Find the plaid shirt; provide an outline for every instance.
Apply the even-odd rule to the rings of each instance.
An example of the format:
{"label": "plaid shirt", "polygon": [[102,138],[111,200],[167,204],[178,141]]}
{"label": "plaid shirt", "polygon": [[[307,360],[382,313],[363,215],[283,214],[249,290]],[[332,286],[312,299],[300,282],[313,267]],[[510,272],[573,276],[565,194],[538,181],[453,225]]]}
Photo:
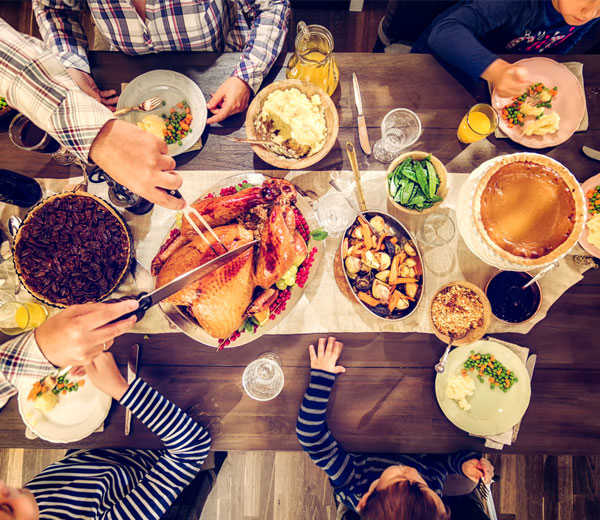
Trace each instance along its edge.
{"label": "plaid shirt", "polygon": [[39,127],[47,131],[61,144],[67,147],[82,160],[87,162],[90,148],[97,134],[107,121],[113,118],[112,112],[79,89],[62,65],[50,51],[44,49],[40,41],[20,34],[0,18],[0,96],[5,97],[9,105],[23,113]]}
{"label": "plaid shirt", "polygon": [[[87,4],[99,32],[111,43],[114,48],[131,55],[153,53],[165,51],[242,51],[242,57],[233,75],[243,80],[256,92],[282,49],[287,31],[290,0],[146,0],[145,21],[140,17],[131,1],[87,0]],[[80,17],[82,0],[33,0],[33,7],[42,36],[46,42],[57,54],[65,66],[91,72],[86,55],[87,40],[80,23]]]}
{"label": "plaid shirt", "polygon": [[17,393],[17,388],[31,383],[57,369],[46,360],[38,347],[33,330],[1,345],[0,346],[0,409],[4,406],[11,396]]}

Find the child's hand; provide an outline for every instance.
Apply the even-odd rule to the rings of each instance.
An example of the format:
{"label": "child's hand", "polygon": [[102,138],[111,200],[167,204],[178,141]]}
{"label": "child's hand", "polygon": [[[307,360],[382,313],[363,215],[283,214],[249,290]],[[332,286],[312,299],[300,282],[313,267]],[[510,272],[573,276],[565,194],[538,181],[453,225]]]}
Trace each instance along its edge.
{"label": "child's hand", "polygon": [[475,459],[469,460],[463,463],[462,468],[463,474],[473,481],[478,482],[483,477],[485,483],[489,484],[494,476],[494,466],[486,459],[483,458],[479,460]]}
{"label": "child's hand", "polygon": [[316,353],[314,345],[309,345],[309,351],[311,364],[311,368],[321,370],[335,374],[340,374],[346,371],[344,367],[336,365],[343,348],[343,343],[339,342],[333,337],[329,337],[328,339],[320,338],[318,342],[318,347]]}
{"label": "child's hand", "polygon": [[511,64],[503,60],[498,59],[491,64],[484,72],[482,77],[491,82],[495,91],[502,97],[512,97],[519,96],[525,92],[532,81],[529,77],[527,70],[523,67]]}
{"label": "child's hand", "polygon": [[85,371],[92,382],[97,388],[117,400],[121,399],[129,387],[127,382],[122,375],[111,353],[105,352],[96,357],[91,363],[85,366]]}

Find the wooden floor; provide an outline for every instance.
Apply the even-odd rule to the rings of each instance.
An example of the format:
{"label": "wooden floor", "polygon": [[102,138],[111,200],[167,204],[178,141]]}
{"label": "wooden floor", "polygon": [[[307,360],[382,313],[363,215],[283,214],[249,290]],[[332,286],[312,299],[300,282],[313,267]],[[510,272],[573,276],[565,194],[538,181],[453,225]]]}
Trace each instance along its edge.
{"label": "wooden floor", "polygon": [[[323,473],[302,452],[232,452],[225,461],[216,484],[204,508],[201,520],[335,520],[335,507],[330,486]],[[500,520],[600,520],[600,455],[595,457],[498,455],[489,454],[501,478],[492,488]],[[52,461],[62,456],[64,450],[42,450],[0,449],[0,480],[4,480],[10,485],[20,486]]]}

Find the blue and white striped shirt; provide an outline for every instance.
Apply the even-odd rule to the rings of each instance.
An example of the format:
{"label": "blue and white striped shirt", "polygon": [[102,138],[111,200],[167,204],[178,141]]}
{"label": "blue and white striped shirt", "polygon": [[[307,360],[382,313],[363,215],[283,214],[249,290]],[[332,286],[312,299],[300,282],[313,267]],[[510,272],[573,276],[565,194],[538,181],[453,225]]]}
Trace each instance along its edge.
{"label": "blue and white striped shirt", "polygon": [[310,381],[300,408],[296,429],[299,442],[315,463],[327,473],[339,501],[355,510],[358,503],[373,481],[378,478],[385,469],[393,465],[403,465],[415,468],[421,475],[431,489],[441,495],[448,474],[462,474],[462,464],[468,460],[481,457],[480,453],[463,451],[450,454],[418,454],[414,455],[398,454],[362,454],[346,452],[333,436],[327,425],[326,418],[329,399],[336,378],[334,374],[325,371],[312,369],[310,373]]}
{"label": "blue and white striped shirt", "polygon": [[39,507],[41,519],[116,519],[141,520],[161,518],[186,486],[195,478],[209,452],[211,441],[209,432],[158,392],[140,379],[136,379],[120,401],[164,443],[164,450],[119,449],[99,449],[77,452],[49,466],[25,486],[34,494]]}

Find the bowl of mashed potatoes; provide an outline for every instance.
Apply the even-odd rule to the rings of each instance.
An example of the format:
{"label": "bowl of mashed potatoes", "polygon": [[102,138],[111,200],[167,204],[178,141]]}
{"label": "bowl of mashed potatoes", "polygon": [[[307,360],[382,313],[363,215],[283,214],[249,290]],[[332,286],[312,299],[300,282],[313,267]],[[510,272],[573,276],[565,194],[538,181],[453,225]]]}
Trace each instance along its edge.
{"label": "bowl of mashed potatoes", "polygon": [[278,168],[291,169],[302,169],[310,167],[324,158],[332,149],[337,139],[339,127],[339,119],[336,107],[325,91],[314,85],[297,80],[285,80],[272,83],[259,92],[248,108],[245,125],[247,138],[272,142],[268,145],[252,145],[254,152],[265,162]]}

